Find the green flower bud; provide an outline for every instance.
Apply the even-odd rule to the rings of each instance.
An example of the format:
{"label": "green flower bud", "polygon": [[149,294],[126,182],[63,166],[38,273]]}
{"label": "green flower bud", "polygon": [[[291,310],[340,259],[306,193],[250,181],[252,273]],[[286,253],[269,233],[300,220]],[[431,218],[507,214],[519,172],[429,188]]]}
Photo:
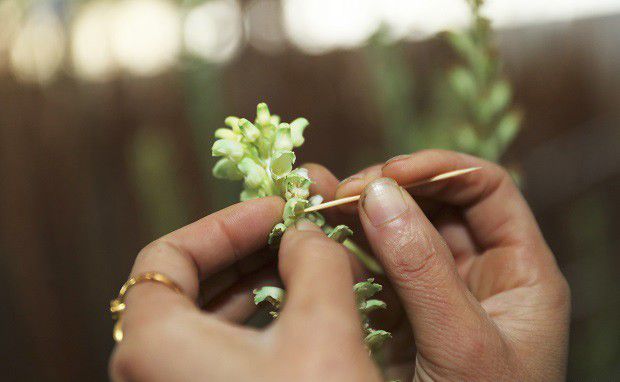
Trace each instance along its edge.
{"label": "green flower bud", "polygon": [[372,300],[363,301],[363,302],[359,304],[358,309],[361,313],[366,314],[379,309],[384,309],[388,306],[387,305],[386,303],[380,300],[374,299],[370,299]]}
{"label": "green flower bud", "polygon": [[283,289],[276,287],[268,286],[253,290],[254,296],[254,304],[258,305],[264,302],[268,302],[276,308],[280,307],[284,300],[285,293]]}
{"label": "green flower bud", "polygon": [[[288,174],[285,178],[283,183],[284,189],[284,195],[286,199],[294,198],[308,199],[310,192],[309,188],[312,182],[311,182],[305,169],[296,169]],[[309,201],[312,206],[312,202],[309,199]]]}
{"label": "green flower bud", "polygon": [[273,149],[277,151],[291,151],[293,148],[293,144],[291,136],[291,130],[290,125],[285,123],[281,123],[278,127],[276,131],[276,135],[274,144]]}
{"label": "green flower bud", "polygon": [[389,339],[392,337],[390,333],[386,331],[382,330],[371,330],[369,334],[364,338],[364,342],[368,347],[370,349],[376,349],[380,347]]}
{"label": "green flower bud", "polygon": [[240,201],[245,201],[260,198],[266,196],[264,192],[262,190],[250,189],[246,189],[241,192],[240,197]]}
{"label": "green flower bud", "polygon": [[353,232],[350,228],[345,225],[339,225],[334,228],[331,231],[328,235],[328,237],[340,243],[344,242],[347,238],[353,234]]}
{"label": "green flower bud", "polygon": [[243,173],[246,186],[254,189],[258,188],[265,182],[269,181],[268,175],[264,169],[252,159],[247,157],[240,161],[238,166],[239,170]]}
{"label": "green flower bud", "polygon": [[365,281],[361,282],[354,285],[354,291],[358,300],[364,300],[371,297],[377,293],[382,290],[382,286],[380,284],[374,283],[374,278],[370,278]]}
{"label": "green flower bud", "polygon": [[239,119],[238,117],[230,116],[225,119],[225,124],[230,127],[231,127],[234,132],[238,132],[240,131],[239,126]]}
{"label": "green flower bud", "polygon": [[270,165],[270,169],[273,174],[277,177],[282,177],[291,172],[292,166],[296,159],[295,154],[291,151],[283,151],[274,155]]}
{"label": "green flower bud", "polygon": [[309,124],[308,120],[304,118],[297,118],[290,124],[291,130],[291,137],[294,147],[298,147],[302,145],[304,141],[303,133],[305,129]]}
{"label": "green flower bud", "polygon": [[275,115],[271,115],[270,120],[270,124],[274,126],[278,126],[280,124],[281,120],[281,118],[277,115],[273,114]]}
{"label": "green flower bud", "polygon": [[220,156],[225,156],[237,163],[239,161],[244,157],[244,148],[242,144],[238,142],[225,139],[220,139],[215,141],[212,148],[212,155],[217,157]]}
{"label": "green flower bud", "polygon": [[288,226],[292,225],[303,212],[303,211],[309,204],[307,200],[295,198],[292,198],[287,201],[285,205],[283,214],[284,224]]}
{"label": "green flower bud", "polygon": [[221,179],[225,179],[233,181],[243,179],[243,174],[239,170],[236,163],[227,158],[223,158],[218,161],[215,165],[213,169],[213,174],[216,178]]}
{"label": "green flower bud", "polygon": [[273,228],[269,235],[268,240],[268,244],[271,246],[276,247],[278,246],[283,235],[287,227],[286,225],[282,223],[278,223]]}
{"label": "green flower bud", "polygon": [[253,142],[257,140],[260,136],[261,135],[260,131],[256,126],[246,119],[243,118],[239,120],[239,127],[243,135],[248,141]]}
{"label": "green flower bud", "polygon": [[257,106],[257,115],[256,122],[261,125],[266,125],[270,123],[270,117],[271,119],[270,113],[268,107],[266,103],[259,103]]}
{"label": "green flower bud", "polygon": [[215,131],[215,137],[220,139],[237,140],[237,136],[236,135],[231,129],[225,128],[220,128]]}

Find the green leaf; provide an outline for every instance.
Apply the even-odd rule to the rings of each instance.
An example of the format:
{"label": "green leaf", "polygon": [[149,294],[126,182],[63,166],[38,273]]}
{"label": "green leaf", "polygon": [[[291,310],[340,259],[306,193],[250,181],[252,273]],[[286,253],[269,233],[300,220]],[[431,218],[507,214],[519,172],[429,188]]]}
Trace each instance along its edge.
{"label": "green leaf", "polygon": [[222,158],[217,162],[213,168],[213,174],[216,178],[221,179],[225,179],[233,181],[243,179],[243,174],[239,170],[236,163],[227,158]]}
{"label": "green leaf", "polygon": [[350,228],[345,225],[339,225],[334,228],[331,231],[328,235],[328,237],[340,243],[344,242],[347,238],[353,234],[353,232]]}
{"label": "green leaf", "polygon": [[280,307],[284,300],[285,294],[284,290],[280,288],[271,286],[267,286],[259,289],[255,289],[253,292],[254,296],[254,304],[258,305],[266,301],[273,305],[277,309]]}
{"label": "green leaf", "polygon": [[233,141],[226,139],[220,139],[215,141],[212,148],[212,155],[216,157],[221,156],[225,156],[235,162],[239,161],[243,158],[244,154],[244,149],[243,145],[239,142]]}
{"label": "green leaf", "polygon": [[304,118],[297,118],[290,124],[291,132],[291,137],[294,147],[298,147],[302,145],[304,141],[303,133],[305,129],[309,124],[308,120]]}

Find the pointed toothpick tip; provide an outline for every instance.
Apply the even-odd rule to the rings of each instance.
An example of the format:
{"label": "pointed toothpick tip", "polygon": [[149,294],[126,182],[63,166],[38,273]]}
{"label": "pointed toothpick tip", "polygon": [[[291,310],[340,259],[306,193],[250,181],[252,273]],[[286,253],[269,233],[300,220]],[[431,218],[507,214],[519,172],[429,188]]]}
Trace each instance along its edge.
{"label": "pointed toothpick tip", "polygon": [[[483,168],[481,167],[472,167],[468,168],[455,170],[444,173],[419,181],[407,186],[402,187],[407,188],[418,186],[443,180],[463,175],[477,171]],[[354,202],[360,199],[361,195],[356,195],[327,202],[314,206],[305,209],[304,212],[305,213],[317,211],[337,206]]]}

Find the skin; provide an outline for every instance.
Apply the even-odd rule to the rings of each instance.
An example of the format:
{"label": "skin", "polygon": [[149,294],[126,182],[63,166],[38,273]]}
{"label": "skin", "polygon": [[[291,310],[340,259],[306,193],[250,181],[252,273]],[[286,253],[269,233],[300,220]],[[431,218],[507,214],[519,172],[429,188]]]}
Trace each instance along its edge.
{"label": "skin", "polygon": [[[389,306],[374,327],[391,330],[395,337],[385,346],[386,377],[420,381],[458,380],[475,381],[553,381],[565,379],[570,303],[570,291],[526,203],[506,171],[497,165],[458,153],[432,150],[403,156],[369,168],[341,183],[326,169],[317,165],[306,165],[315,183],[313,191],[329,199],[363,193],[358,208],[349,206],[325,212],[335,222],[355,224],[386,271],[383,297]],[[170,234],[148,245],[138,256],[131,275],[157,270],[179,283],[187,297],[156,283],[140,283],[129,292],[124,320],[125,339],[115,347],[110,363],[110,375],[114,381],[222,380],[294,381],[379,381],[383,378],[361,342],[361,333],[351,285],[367,275],[345,248],[327,238],[318,228],[303,220],[284,235],[277,259],[263,250],[266,236],[281,215],[284,202],[274,197],[236,204]],[[253,286],[276,285],[281,281],[287,290],[287,300],[278,319],[263,330],[240,326],[255,310],[248,295]],[[465,176],[409,190],[398,187],[439,173],[479,165],[483,169]]]}

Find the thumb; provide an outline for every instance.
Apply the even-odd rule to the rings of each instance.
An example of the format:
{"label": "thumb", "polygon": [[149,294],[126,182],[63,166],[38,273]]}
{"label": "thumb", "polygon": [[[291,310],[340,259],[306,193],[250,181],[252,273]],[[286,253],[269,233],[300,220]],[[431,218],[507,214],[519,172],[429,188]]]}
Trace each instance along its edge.
{"label": "thumb", "polygon": [[442,237],[428,220],[411,196],[393,180],[388,178],[381,178],[372,182],[365,188],[360,205],[360,216],[367,238],[383,265],[389,278],[400,298],[413,328],[416,344],[422,355],[433,358],[433,351],[439,358],[451,353],[450,349],[462,349],[472,341],[467,335],[476,336],[484,335],[481,329],[490,324],[482,308],[459,277],[452,255]]}

